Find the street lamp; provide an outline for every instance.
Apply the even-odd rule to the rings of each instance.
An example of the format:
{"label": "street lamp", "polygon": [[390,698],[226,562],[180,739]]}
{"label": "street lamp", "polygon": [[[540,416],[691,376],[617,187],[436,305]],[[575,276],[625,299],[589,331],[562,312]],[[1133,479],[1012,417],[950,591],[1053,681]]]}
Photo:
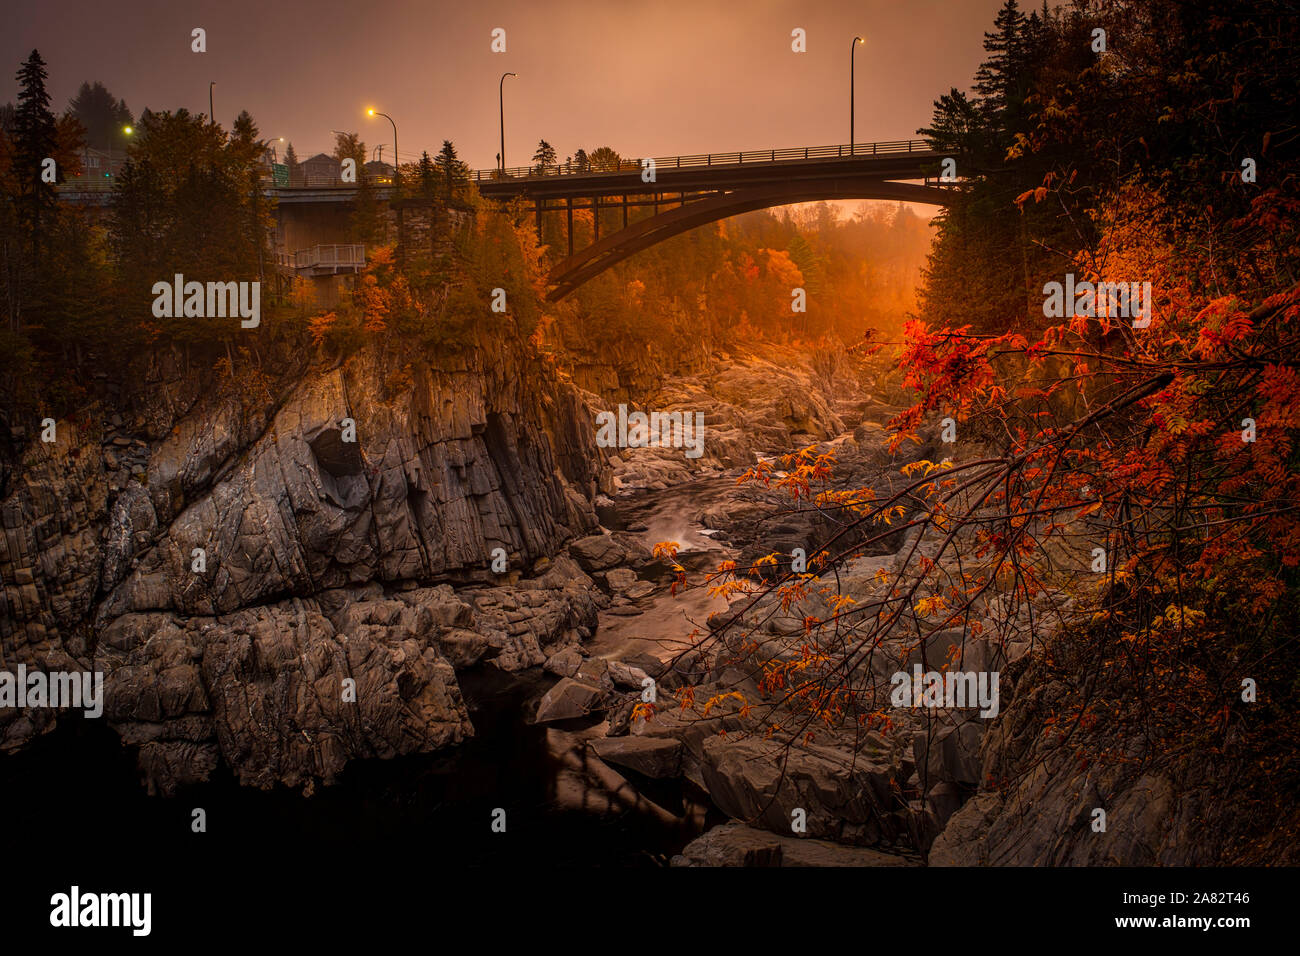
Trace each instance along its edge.
{"label": "street lamp", "polygon": [[505,165],[504,134],[503,83],[507,76],[518,76],[514,73],[508,72],[502,75],[499,86],[500,126],[501,134],[500,171],[504,176]]}
{"label": "street lamp", "polygon": [[213,88],[215,85],[215,81],[211,81],[209,91],[210,105],[209,120],[210,124],[215,124],[213,104]]}
{"label": "street lamp", "polygon": [[378,115],[388,119],[393,128],[394,136],[394,186],[398,186],[400,178],[399,165],[400,161],[397,144],[397,128],[395,123],[391,117],[370,107],[367,112],[370,116]]}
{"label": "street lamp", "polygon": [[855,36],[851,46],[851,71],[850,94],[850,139],[851,155],[855,154],[854,145],[854,120],[855,116],[854,103],[854,94],[855,90],[854,77],[855,57],[856,47],[864,42],[862,38]]}

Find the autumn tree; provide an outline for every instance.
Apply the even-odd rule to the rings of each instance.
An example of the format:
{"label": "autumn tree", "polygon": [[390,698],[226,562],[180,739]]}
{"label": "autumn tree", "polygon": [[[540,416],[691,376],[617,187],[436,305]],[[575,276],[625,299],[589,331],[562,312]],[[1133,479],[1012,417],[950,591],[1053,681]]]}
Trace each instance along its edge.
{"label": "autumn tree", "polygon": [[[1116,2],[1046,20],[1043,32],[1062,52],[1031,77],[997,188],[1027,186],[1009,203],[1016,216],[1048,207],[1076,220],[1057,267],[1086,279],[1137,278],[1152,283],[1152,309],[1138,317],[1072,303],[1064,319],[1045,321],[1012,297],[978,313],[1002,316],[1000,330],[971,327],[968,290],[950,307],[963,323],[909,321],[894,354],[914,402],[890,422],[887,453],[921,445],[923,455],[868,486],[834,484],[835,454],[806,449],[748,474],[825,515],[833,532],[810,544],[811,570],[765,577],[729,563],[699,583],[740,601],[712,621],[693,647],[756,678],[757,699],[726,693],[698,701],[688,686],[672,702],[687,714],[729,713],[749,732],[803,747],[829,728],[888,728],[895,715],[876,659],[894,645],[917,652],[924,668],[947,669],[982,642],[1001,655],[1014,642],[1029,642],[1029,655],[1018,669],[1041,742],[1005,749],[989,787],[1012,790],[1031,772],[1109,774],[1108,781],[1157,772],[1187,791],[1203,792],[1215,860],[1250,861],[1285,858],[1300,827],[1292,796],[1300,778],[1295,724],[1300,614],[1300,468],[1299,286],[1297,276],[1295,143],[1271,135],[1296,112],[1297,24],[1272,3],[1233,18],[1236,43],[1221,43],[1222,24],[1173,2]],[[1101,17],[1123,25],[1129,69],[1069,68]],[[966,248],[974,263],[932,258],[926,284],[931,299],[950,277],[994,269],[1006,250],[991,243]],[[981,80],[986,96],[1011,97],[1022,86],[995,82],[1015,47],[1001,39]],[[1270,156],[1270,172],[1247,189],[1235,160],[1243,145]],[[902,532],[903,550],[872,575],[857,570],[876,544]],[[951,454],[934,440],[940,419],[954,422],[962,438]],[[788,639],[765,625],[777,615],[803,623]],[[1014,6],[1008,4],[996,37],[1015,36]],[[1159,123],[1166,127],[1159,146],[1138,142]],[[1269,687],[1266,706],[1242,689]],[[1003,121],[1007,106],[996,101],[987,112]],[[1134,116],[1118,116],[1115,102],[1131,103]],[[948,222],[946,236],[972,227]],[[680,564],[678,587],[692,584]]]}
{"label": "autumn tree", "polygon": [[362,177],[364,173],[367,154],[366,144],[360,138],[358,134],[351,132],[339,132],[335,134],[336,141],[332,156],[341,162],[350,159],[354,161],[358,177]]}
{"label": "autumn tree", "polygon": [[617,171],[620,167],[622,161],[620,156],[611,147],[603,146],[593,151],[590,155],[589,162],[590,168],[595,171]]}

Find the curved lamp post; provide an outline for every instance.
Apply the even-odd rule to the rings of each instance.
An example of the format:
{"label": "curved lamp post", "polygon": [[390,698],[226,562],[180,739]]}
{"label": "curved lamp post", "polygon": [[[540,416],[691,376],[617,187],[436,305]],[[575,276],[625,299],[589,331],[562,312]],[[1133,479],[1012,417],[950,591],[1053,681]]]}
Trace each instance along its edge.
{"label": "curved lamp post", "polygon": [[384,113],[371,108],[366,112],[371,116],[382,116],[388,119],[393,128],[394,138],[394,186],[396,187],[400,178],[400,172],[399,167],[400,161],[398,153],[397,140],[397,128],[395,123],[391,117]]}
{"label": "curved lamp post", "polygon": [[502,75],[499,85],[499,93],[501,149],[499,163],[499,169],[503,176],[506,166],[505,164],[504,135],[503,83],[506,76],[513,76],[517,77],[517,73],[507,72]]}
{"label": "curved lamp post", "polygon": [[864,42],[862,38],[855,36],[851,45],[851,69],[850,92],[850,139],[851,155],[855,155],[854,142],[854,121],[855,117],[854,100],[855,87],[854,80],[854,72],[856,47]]}

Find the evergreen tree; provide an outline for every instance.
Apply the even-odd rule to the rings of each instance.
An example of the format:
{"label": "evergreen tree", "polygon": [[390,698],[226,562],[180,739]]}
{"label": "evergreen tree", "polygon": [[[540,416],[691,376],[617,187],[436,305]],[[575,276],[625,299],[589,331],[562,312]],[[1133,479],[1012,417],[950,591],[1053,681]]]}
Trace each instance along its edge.
{"label": "evergreen tree", "polygon": [[[262,145],[250,116],[241,117],[229,139],[220,127],[182,109],[175,112],[142,113],[130,156],[116,187],[111,216],[111,229],[123,297],[118,310],[125,315],[147,315],[152,284],[178,273],[193,281],[259,281],[269,259],[270,214],[260,188]],[[233,334],[229,319],[218,317],[200,318],[151,319],[176,340],[215,343]]]}
{"label": "evergreen tree", "polygon": [[533,162],[538,164],[538,172],[544,174],[547,168],[556,165],[557,159],[556,151],[545,139],[541,140],[533,157]]}
{"label": "evergreen tree", "polygon": [[68,112],[80,122],[85,131],[85,144],[98,150],[124,152],[127,145],[127,136],[124,132],[125,127],[134,125],[135,121],[125,102],[115,98],[101,82],[92,83],[83,82],[76,97],[70,101]]}
{"label": "evergreen tree", "polygon": [[291,142],[286,147],[284,163],[288,168],[289,182],[291,186],[301,185],[303,178],[301,166],[297,155]]}
{"label": "evergreen tree", "polygon": [[466,171],[465,166],[458,158],[453,144],[449,140],[445,140],[436,160],[436,164],[444,185],[445,197],[449,202],[453,197],[455,189],[461,185],[466,179]]}
{"label": "evergreen tree", "polygon": [[13,172],[17,185],[18,220],[33,252],[39,247],[43,220],[52,218],[56,200],[54,185],[43,180],[44,159],[54,157],[59,143],[55,118],[49,107],[50,99],[45,87],[47,75],[44,62],[37,50],[33,51],[17,73],[20,91],[14,118],[13,149]]}
{"label": "evergreen tree", "polygon": [[988,109],[997,114],[1007,108],[1016,90],[1024,43],[1025,16],[1019,9],[1017,0],[1006,0],[995,18],[994,33],[985,33],[984,48],[990,55],[976,73],[974,87]]}
{"label": "evergreen tree", "polygon": [[418,164],[417,173],[418,190],[421,197],[430,200],[436,197],[438,175],[437,170],[427,151],[423,151]]}

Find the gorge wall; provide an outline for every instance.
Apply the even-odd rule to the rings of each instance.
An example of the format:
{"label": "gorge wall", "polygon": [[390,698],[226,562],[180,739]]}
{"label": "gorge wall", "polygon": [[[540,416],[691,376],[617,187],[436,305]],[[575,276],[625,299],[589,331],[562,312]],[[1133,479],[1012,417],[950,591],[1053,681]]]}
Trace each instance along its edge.
{"label": "gorge wall", "polygon": [[[118,415],[93,408],[57,425],[56,442],[29,441],[9,476],[0,508],[0,644],[5,668],[104,672],[105,718],[138,753],[149,786],[168,793],[179,783],[202,780],[224,759],[245,783],[304,785],[331,780],[350,758],[434,750],[472,733],[452,668],[490,656],[507,669],[533,665],[595,623],[588,578],[557,551],[564,542],[596,527],[592,502],[600,483],[589,413],[576,389],[563,385],[521,344],[496,339],[454,356],[382,354],[372,346],[333,368],[295,368],[287,355],[283,376],[252,376],[239,387],[182,373],[180,358],[169,352],[144,359]],[[53,709],[0,709],[0,747],[16,750],[58,721]],[[452,585],[474,584],[481,611],[456,596]],[[498,547],[509,557],[506,576],[488,570]],[[346,678],[354,682],[356,707],[345,705]]]}

